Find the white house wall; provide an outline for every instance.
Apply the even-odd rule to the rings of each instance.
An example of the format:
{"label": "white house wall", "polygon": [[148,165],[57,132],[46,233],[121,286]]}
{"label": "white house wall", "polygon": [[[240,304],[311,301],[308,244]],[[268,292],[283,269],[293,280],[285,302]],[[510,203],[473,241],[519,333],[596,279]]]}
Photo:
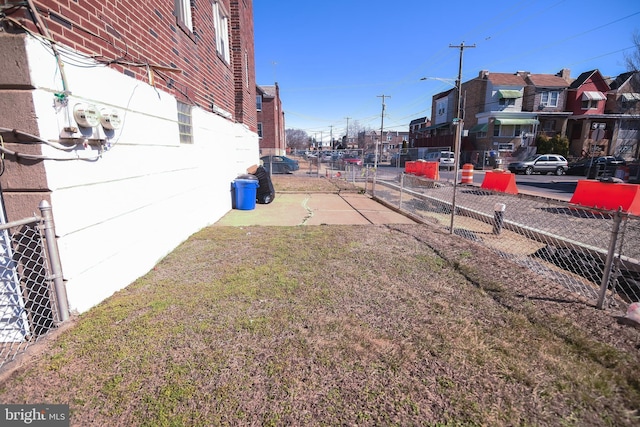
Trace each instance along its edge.
{"label": "white house wall", "polygon": [[[68,109],[80,101],[117,109],[123,119],[122,128],[108,135],[98,125],[88,136],[107,139],[106,149],[101,152],[98,145],[88,144],[69,152],[43,144],[43,154],[52,158],[98,158],[92,161],[76,160],[45,160],[45,167],[70,308],[79,312],[85,311],[147,272],[162,258],[194,232],[215,222],[231,209],[231,183],[236,176],[258,161],[258,136],[242,125],[195,107],[192,112],[193,144],[179,144],[176,99],[144,82],[138,81],[106,67],[86,68],[66,64],[65,69],[70,92]],[[54,94],[62,90],[60,75],[52,55],[38,43],[28,39],[27,46],[32,81],[38,89],[32,92],[41,139],[56,141],[68,122],[69,110],[55,101]]]}

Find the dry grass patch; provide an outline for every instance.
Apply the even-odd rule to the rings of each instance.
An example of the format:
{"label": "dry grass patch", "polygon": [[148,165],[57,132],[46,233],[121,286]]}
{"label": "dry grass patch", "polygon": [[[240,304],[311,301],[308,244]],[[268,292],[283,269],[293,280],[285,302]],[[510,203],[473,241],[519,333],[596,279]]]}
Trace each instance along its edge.
{"label": "dry grass patch", "polygon": [[637,350],[629,333],[614,322],[606,323],[606,314],[583,304],[535,299],[538,286],[553,286],[459,238],[416,225],[398,226],[212,227],[195,234],[138,281],[80,317],[75,326],[61,335],[43,354],[1,384],[0,401],[70,403],[73,425],[268,425],[441,425],[636,426],[640,399]]}
{"label": "dry grass patch", "polygon": [[362,189],[353,184],[341,179],[333,179],[313,174],[305,176],[303,172],[298,171],[296,176],[288,175],[272,175],[272,182],[277,195],[278,192],[317,192],[326,193],[349,192],[360,192]]}

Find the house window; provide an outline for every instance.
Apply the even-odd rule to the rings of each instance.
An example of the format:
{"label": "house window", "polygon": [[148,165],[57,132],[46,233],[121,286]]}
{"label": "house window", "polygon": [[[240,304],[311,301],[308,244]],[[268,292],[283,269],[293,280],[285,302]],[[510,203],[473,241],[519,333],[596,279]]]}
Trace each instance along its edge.
{"label": "house window", "polygon": [[547,120],[542,122],[542,130],[546,132],[550,132],[555,131],[556,127],[556,121],[554,120]]}
{"label": "house window", "polygon": [[515,98],[500,98],[499,101],[499,105],[502,106],[511,106],[515,105]]}
{"label": "house window", "polygon": [[635,109],[637,106],[639,100],[640,102],[640,93],[623,93],[621,97],[622,103],[622,108],[625,109]]}
{"label": "house window", "polygon": [[263,127],[261,122],[258,122],[257,125],[257,131],[259,138],[262,138],[263,136]]}
{"label": "house window", "polygon": [[256,105],[257,111],[262,111],[262,97],[261,95],[257,95],[256,98]]}
{"label": "house window", "polygon": [[548,91],[546,92],[542,92],[541,97],[541,104],[545,107],[557,107],[558,105],[559,92],[557,91]]}
{"label": "house window", "polygon": [[180,27],[184,30],[189,32],[193,32],[193,27],[191,11],[191,0],[175,0],[175,7],[177,22]]}
{"label": "house window", "polygon": [[180,143],[185,144],[189,144],[193,142],[192,127],[192,122],[191,105],[183,103],[179,101],[177,103],[177,111],[179,130],[179,135]]}
{"label": "house window", "polygon": [[592,109],[597,109],[598,107],[598,101],[596,100],[583,100],[581,105],[583,110]]}
{"label": "house window", "polygon": [[493,137],[516,137],[522,135],[521,125],[494,125],[494,132]]}
{"label": "house window", "polygon": [[228,18],[220,2],[214,2],[213,6],[214,26],[216,42],[216,48],[219,55],[228,63],[230,63],[230,58],[228,34]]}

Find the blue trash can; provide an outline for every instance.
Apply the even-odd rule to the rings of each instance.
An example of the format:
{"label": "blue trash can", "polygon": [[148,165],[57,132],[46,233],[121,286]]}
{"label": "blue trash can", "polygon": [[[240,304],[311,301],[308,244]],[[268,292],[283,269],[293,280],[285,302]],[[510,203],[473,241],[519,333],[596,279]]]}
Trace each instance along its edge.
{"label": "blue trash can", "polygon": [[257,189],[259,185],[258,179],[254,177],[250,179],[239,178],[233,181],[232,186],[234,190],[234,208],[240,210],[252,210],[255,208],[257,195]]}

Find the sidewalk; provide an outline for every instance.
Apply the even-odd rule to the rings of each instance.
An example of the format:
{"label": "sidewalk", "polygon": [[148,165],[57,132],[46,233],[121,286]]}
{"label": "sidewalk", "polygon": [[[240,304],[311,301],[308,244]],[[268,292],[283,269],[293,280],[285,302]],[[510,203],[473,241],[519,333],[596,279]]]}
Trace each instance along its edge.
{"label": "sidewalk", "polygon": [[269,226],[330,225],[352,224],[356,225],[379,224],[410,224],[415,222],[409,218],[377,202],[366,195],[353,192],[341,193],[320,193],[289,192],[285,193],[277,193],[273,202],[265,205],[259,204],[252,210],[231,210],[214,225],[219,226],[247,226],[254,225]]}

